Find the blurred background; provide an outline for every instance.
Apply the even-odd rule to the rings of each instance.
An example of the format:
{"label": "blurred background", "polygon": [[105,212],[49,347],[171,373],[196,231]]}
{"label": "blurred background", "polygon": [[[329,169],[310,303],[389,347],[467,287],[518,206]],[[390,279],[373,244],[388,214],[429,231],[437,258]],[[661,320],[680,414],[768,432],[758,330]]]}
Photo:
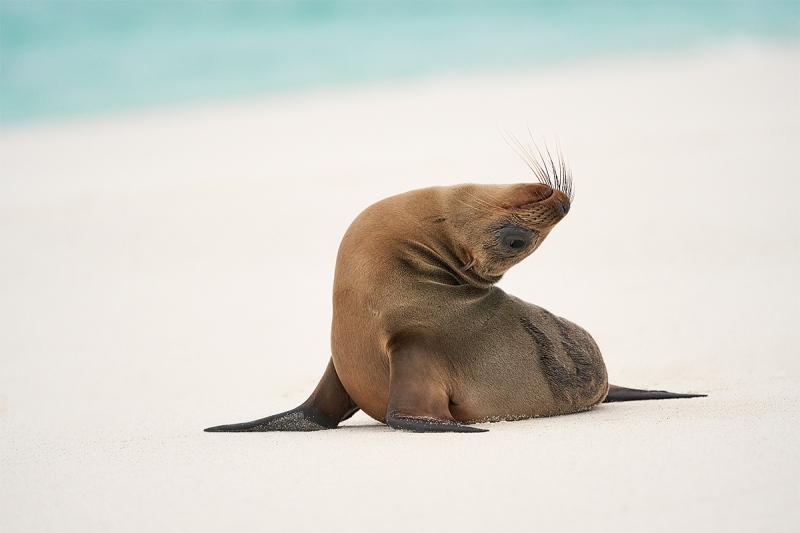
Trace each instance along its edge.
{"label": "blurred background", "polygon": [[[408,531],[410,523],[438,531],[526,531],[534,521],[541,531],[798,531],[800,309],[800,1],[358,2],[35,1],[0,0],[0,530],[7,531],[332,531]],[[201,428],[264,416],[296,406],[313,390],[330,356],[331,289],[338,245],[351,220],[371,202],[414,188],[448,184],[531,181],[530,171],[503,141],[503,132],[561,145],[575,177],[575,207],[536,254],[507,273],[500,287],[587,328],[602,348],[612,381],[626,386],[709,393],[702,401],[613,404],[582,415],[497,424],[481,439],[427,438],[391,431],[359,413],[340,431],[311,435],[208,435]]]}
{"label": "blurred background", "polygon": [[0,4],[0,126],[178,104],[223,101],[268,94],[383,81],[576,62],[609,55],[630,56],[706,47],[728,42],[784,42],[797,40],[800,33],[800,5],[797,1],[749,0],[703,1],[401,1],[181,1],[3,0]]}

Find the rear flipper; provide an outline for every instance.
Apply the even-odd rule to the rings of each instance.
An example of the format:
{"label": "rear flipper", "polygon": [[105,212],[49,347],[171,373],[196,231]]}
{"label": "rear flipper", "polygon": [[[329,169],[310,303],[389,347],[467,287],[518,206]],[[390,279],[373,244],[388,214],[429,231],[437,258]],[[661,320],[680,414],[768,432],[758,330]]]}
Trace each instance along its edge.
{"label": "rear flipper", "polygon": [[665,391],[651,390],[644,390],[628,388],[613,385],[609,385],[609,389],[608,394],[603,403],[644,400],[673,399],[685,398],[704,397],[708,395],[703,394],[690,394],[674,393]]}
{"label": "rear flipper", "polygon": [[336,428],[340,422],[351,416],[359,410],[342,385],[331,360],[319,384],[306,402],[296,408],[286,412],[249,422],[217,426],[204,429],[208,432],[252,432],[275,431],[312,431]]}
{"label": "rear flipper", "polygon": [[338,424],[329,420],[310,409],[306,408],[305,404],[292,410],[260,419],[255,421],[223,425],[207,428],[203,431],[210,432],[254,432],[277,431],[312,431],[335,428]]}

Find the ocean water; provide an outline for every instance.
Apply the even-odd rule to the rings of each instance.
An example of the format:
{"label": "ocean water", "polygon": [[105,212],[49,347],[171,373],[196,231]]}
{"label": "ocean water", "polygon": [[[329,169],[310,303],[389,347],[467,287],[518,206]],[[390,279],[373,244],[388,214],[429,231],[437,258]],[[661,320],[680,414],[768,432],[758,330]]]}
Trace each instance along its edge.
{"label": "ocean water", "polygon": [[222,100],[374,81],[557,64],[604,56],[638,54],[704,47],[730,41],[800,42],[800,1],[510,1],[286,1],[58,0],[0,0],[0,126],[179,104]]}

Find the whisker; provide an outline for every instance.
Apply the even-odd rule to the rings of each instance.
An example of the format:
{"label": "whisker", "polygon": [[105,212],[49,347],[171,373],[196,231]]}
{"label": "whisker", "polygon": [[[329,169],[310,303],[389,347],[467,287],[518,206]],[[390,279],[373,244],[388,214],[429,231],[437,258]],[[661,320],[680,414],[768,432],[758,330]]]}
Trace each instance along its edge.
{"label": "whisker", "polygon": [[564,193],[572,203],[574,196],[572,173],[563,156],[558,139],[556,145],[555,158],[545,139],[543,152],[533,139],[533,136],[528,126],[528,132],[531,139],[531,145],[525,146],[515,137],[504,129],[501,133],[505,141],[509,146],[524,162],[540,182]]}

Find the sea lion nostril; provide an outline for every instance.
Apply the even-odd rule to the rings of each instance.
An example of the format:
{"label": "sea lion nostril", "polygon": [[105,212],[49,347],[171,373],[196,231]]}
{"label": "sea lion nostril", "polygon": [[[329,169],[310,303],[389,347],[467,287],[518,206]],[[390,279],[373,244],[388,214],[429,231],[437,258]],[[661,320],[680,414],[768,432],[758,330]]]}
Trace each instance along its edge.
{"label": "sea lion nostril", "polygon": [[560,211],[562,216],[565,216],[569,211],[570,207],[570,203],[568,199],[561,199],[559,203],[559,209]]}

